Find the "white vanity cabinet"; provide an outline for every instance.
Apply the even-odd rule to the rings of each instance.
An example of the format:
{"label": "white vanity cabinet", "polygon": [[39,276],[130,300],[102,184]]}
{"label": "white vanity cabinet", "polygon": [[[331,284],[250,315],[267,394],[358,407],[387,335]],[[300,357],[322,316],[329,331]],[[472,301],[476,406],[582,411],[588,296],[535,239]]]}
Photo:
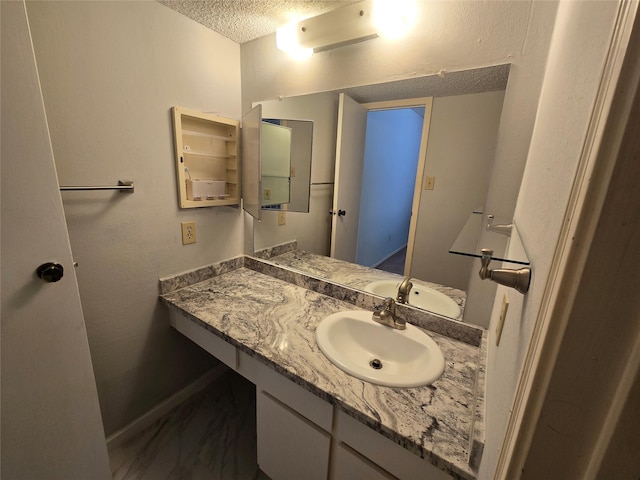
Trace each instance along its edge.
{"label": "white vanity cabinet", "polygon": [[317,426],[301,415],[280,402],[264,391],[257,391],[257,457],[259,468],[273,480],[288,479],[326,480],[328,475],[331,435]]}
{"label": "white vanity cabinet", "polygon": [[255,359],[242,352],[238,352],[238,372],[256,385],[257,405],[257,440],[258,464],[261,470],[274,480],[300,479],[323,480],[328,479],[333,412],[334,407]]}
{"label": "white vanity cabinet", "polygon": [[387,480],[396,478],[376,465],[368,459],[364,457],[344,443],[340,442],[335,448],[335,452],[332,458],[332,480],[352,480],[356,479],[377,480]]}
{"label": "white vanity cabinet", "polygon": [[[346,445],[390,476],[381,478],[418,479],[425,480],[451,480],[451,476],[412,453],[338,409],[336,408],[333,434],[338,441]],[[348,478],[338,476],[334,478]]]}

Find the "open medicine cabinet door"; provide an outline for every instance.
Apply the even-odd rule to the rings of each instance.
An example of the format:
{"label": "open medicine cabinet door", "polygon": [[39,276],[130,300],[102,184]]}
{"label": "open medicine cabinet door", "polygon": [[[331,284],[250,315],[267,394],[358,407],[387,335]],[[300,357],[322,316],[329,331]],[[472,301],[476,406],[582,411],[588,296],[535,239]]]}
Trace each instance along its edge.
{"label": "open medicine cabinet door", "polygon": [[257,220],[261,220],[261,209],[266,208],[279,208],[290,203],[291,199],[291,183],[290,179],[291,161],[292,129],[286,126],[262,121],[262,105],[259,105],[243,116],[242,141],[242,158],[243,208]]}
{"label": "open medicine cabinet door", "polygon": [[243,205],[244,210],[257,220],[261,220],[261,205],[260,201],[262,186],[261,157],[260,153],[261,135],[262,106],[260,104],[243,116],[242,123],[241,145],[242,159],[242,183],[243,187],[242,191]]}

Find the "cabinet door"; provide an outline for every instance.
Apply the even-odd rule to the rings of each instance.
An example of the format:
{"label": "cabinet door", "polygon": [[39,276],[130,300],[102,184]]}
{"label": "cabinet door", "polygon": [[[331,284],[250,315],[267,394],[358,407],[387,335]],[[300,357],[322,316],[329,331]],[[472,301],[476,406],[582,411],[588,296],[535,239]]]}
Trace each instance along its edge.
{"label": "cabinet door", "polygon": [[257,438],[258,464],[261,470],[273,480],[327,480],[330,443],[330,435],[276,400],[261,390],[257,395]]}
{"label": "cabinet door", "polygon": [[344,443],[367,459],[371,459],[381,468],[400,479],[407,480],[417,479],[424,480],[451,480],[451,476],[418,456],[412,453],[338,409],[335,420],[336,427],[334,433],[337,440]]}
{"label": "cabinet door", "polygon": [[332,480],[391,480],[397,479],[374,465],[369,461],[352,450],[341,442],[336,448],[334,460]]}

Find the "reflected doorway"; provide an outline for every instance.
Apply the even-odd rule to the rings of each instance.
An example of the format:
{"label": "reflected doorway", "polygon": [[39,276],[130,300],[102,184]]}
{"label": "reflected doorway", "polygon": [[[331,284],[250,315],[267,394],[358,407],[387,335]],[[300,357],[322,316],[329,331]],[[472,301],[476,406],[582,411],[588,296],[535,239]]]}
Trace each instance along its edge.
{"label": "reflected doorway", "polygon": [[408,242],[412,208],[420,151],[425,111],[424,107],[382,109],[367,112],[366,134],[356,254],[356,263],[403,275]]}

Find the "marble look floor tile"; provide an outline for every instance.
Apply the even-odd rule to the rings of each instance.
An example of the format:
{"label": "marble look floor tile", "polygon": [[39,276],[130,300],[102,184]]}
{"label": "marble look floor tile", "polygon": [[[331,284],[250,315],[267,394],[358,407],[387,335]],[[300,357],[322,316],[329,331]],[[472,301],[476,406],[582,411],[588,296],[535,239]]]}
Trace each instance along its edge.
{"label": "marble look floor tile", "polygon": [[255,386],[237,374],[230,372],[199,393],[174,409],[137,436],[109,452],[112,472],[114,480],[237,480],[266,479],[258,470],[256,456]]}

